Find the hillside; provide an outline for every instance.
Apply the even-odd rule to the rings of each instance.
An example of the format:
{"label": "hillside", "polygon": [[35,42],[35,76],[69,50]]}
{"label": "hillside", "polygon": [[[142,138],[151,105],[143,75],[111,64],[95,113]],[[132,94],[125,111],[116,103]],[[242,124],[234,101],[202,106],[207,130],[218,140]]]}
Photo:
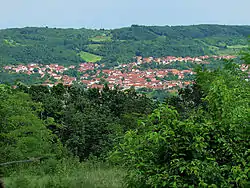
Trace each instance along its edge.
{"label": "hillside", "polygon": [[171,26],[143,26],[133,25],[130,27],[111,30],[71,29],[45,28],[38,28],[32,27],[0,30],[0,65],[15,64],[41,63],[46,64],[56,63],[66,65],[78,64],[81,62],[100,62],[109,67],[122,63],[129,63],[134,56],[141,56],[150,57],[148,56],[160,57],[169,55],[176,56],[188,56],[211,55],[234,55],[247,46],[247,38],[250,34],[250,26],[236,26],[214,25]]}

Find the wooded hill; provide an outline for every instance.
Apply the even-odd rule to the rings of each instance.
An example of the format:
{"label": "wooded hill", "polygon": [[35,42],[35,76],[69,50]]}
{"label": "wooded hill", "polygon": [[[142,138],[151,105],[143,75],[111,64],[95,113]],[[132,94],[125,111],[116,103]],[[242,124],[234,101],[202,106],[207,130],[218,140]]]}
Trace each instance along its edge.
{"label": "wooded hill", "polygon": [[0,30],[0,65],[13,64],[41,63],[45,64],[56,63],[65,65],[78,64],[85,61],[90,62],[97,62],[104,63],[108,67],[116,65],[120,63],[127,63],[131,61],[133,57],[137,55],[147,56],[153,56],[157,57],[170,55],[173,56],[189,56],[210,55],[214,54],[219,55],[232,55],[237,54],[240,50],[245,48],[248,42],[247,38],[250,34],[250,26],[203,25],[183,26],[146,26],[132,25],[131,27],[109,30],[99,29],[101,30],[83,29],[70,29],[48,28],[47,27],[39,28],[32,27],[8,29]]}

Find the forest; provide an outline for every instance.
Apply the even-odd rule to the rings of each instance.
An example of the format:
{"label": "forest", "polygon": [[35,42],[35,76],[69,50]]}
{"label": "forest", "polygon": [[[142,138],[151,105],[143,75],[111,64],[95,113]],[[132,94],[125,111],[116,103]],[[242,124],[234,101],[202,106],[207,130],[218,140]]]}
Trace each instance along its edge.
{"label": "forest", "polygon": [[[109,89],[106,84],[103,89],[87,89],[80,85],[65,86],[59,84],[51,88],[35,85],[28,87],[19,83],[15,89],[7,85],[0,84],[0,165],[2,180],[6,187],[17,188],[55,187],[66,188],[70,187],[81,188],[108,188],[129,187],[133,188],[194,187],[249,187],[250,165],[250,122],[250,89],[248,73],[240,70],[239,65],[231,61],[227,61],[223,65],[214,70],[207,70],[200,67],[196,70],[195,80],[193,84],[179,90],[178,95],[166,97],[162,103],[155,101],[143,94],[139,94],[132,88],[122,91],[117,88]],[[137,34],[127,29],[113,31],[112,37],[118,40],[131,40],[137,43],[142,38],[132,38]],[[26,29],[20,30],[10,30],[14,36],[25,36],[26,32],[30,32],[33,40],[47,40],[40,35],[32,35],[32,32],[51,31],[47,29]],[[165,35],[165,27],[161,28],[148,27],[145,32],[146,38],[154,39],[155,35]],[[231,35],[244,35],[244,30],[237,32],[237,28],[232,26],[221,30],[220,34],[227,33]],[[242,60],[246,64],[250,64],[250,51],[242,54]],[[209,33],[213,36],[213,30],[209,30],[206,35],[201,33],[199,29],[193,37],[206,37]],[[176,27],[181,33],[182,27]],[[180,37],[188,38],[180,33]],[[21,45],[21,40],[16,42]],[[220,25],[214,28],[220,29]],[[59,30],[57,35],[62,34]],[[153,31],[158,33],[152,35]]]}
{"label": "forest", "polygon": [[129,63],[134,56],[154,57],[173,56],[186,56],[215,55],[234,55],[246,48],[248,43],[247,38],[250,32],[250,26],[203,25],[181,26],[148,26],[132,25],[131,27],[109,30],[102,29],[98,30],[88,29],[66,29],[42,27],[38,28],[34,27],[5,29],[0,31],[0,65],[37,63],[46,64],[77,65],[81,62],[91,62],[104,63],[107,68],[123,63]]}

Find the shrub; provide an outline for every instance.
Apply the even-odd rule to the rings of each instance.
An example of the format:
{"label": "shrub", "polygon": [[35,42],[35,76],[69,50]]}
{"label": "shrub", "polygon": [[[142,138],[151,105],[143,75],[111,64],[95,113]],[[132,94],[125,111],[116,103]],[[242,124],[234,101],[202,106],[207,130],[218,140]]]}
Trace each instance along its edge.
{"label": "shrub", "polygon": [[129,171],[126,181],[129,187],[231,187],[245,187],[249,186],[250,150],[249,134],[246,134],[249,129],[250,90],[249,83],[239,74],[230,70],[222,70],[211,73],[207,72],[203,73],[210,78],[209,82],[203,83],[202,88],[207,94],[203,100],[208,105],[203,109],[201,106],[185,120],[180,120],[177,111],[167,105],[163,105],[157,109],[146,119],[140,122],[137,130],[128,131],[124,137],[124,140],[111,155],[111,161],[121,164],[125,164],[129,167]]}

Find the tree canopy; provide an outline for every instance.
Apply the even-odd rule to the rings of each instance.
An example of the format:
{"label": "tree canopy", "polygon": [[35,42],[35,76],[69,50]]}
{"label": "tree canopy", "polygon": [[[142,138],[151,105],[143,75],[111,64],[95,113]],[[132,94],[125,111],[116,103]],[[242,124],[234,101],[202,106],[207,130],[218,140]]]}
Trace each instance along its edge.
{"label": "tree canopy", "polygon": [[180,93],[181,99],[175,103],[167,103],[162,105],[158,108],[149,116],[145,119],[140,121],[137,129],[128,131],[125,135],[123,141],[116,147],[116,151],[111,155],[111,159],[118,164],[125,164],[130,167],[129,173],[127,179],[128,187],[238,187],[245,187],[249,186],[249,166],[250,168],[249,147],[250,94],[250,88],[248,78],[239,69],[237,65],[228,63],[223,70],[209,71],[204,71],[198,72],[198,76],[196,80],[196,84],[192,90],[185,90]]}

